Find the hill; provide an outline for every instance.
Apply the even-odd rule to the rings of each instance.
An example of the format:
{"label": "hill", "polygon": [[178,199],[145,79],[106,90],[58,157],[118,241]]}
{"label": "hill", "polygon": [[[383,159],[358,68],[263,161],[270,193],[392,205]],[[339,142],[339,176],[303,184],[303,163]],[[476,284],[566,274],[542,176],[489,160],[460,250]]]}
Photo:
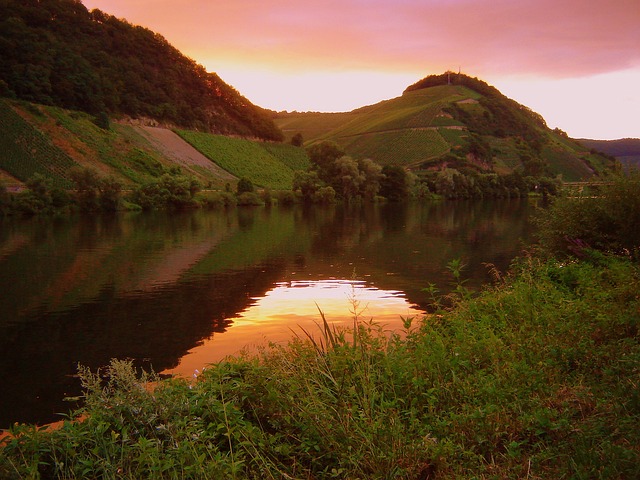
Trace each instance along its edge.
{"label": "hill", "polygon": [[517,171],[524,175],[560,177],[565,180],[574,181],[605,174],[614,164],[610,158],[589,150],[560,131],[549,129],[541,116],[501,94],[498,90],[482,81],[465,75],[446,73],[442,75],[432,75],[408,87],[402,96],[344,113],[273,113],[274,120],[288,137],[301,133],[307,146],[325,140],[335,142],[354,158],[369,158],[383,165],[399,165],[410,169],[419,175],[428,171],[447,168],[464,169],[505,174]]}
{"label": "hill", "polygon": [[[52,179],[56,187],[68,188],[72,186],[69,171],[74,165],[95,169],[101,177],[113,177],[127,188],[154,180],[169,172],[178,172],[195,178],[207,188],[224,188],[228,182],[234,187],[239,178],[244,177],[250,180],[254,185],[273,189],[290,188],[295,170],[307,168],[309,161],[304,149],[287,144],[244,139],[207,133],[168,129],[128,123],[111,123],[109,130],[99,127],[90,114],[56,107],[0,98],[0,183],[16,188],[38,173]],[[215,149],[206,149],[208,144],[215,144]]]}
{"label": "hill", "polygon": [[629,166],[634,165],[640,167],[640,139],[636,138],[623,138],[625,139],[611,140],[601,140],[579,139],[578,141],[588,148],[596,150],[615,157],[622,163]]}
{"label": "hill", "polygon": [[0,96],[82,111],[101,118],[126,116],[162,124],[222,134],[230,134],[279,141],[283,136],[264,110],[254,105],[218,77],[182,54],[160,35],[140,26],[135,26],[96,9],[89,12],[79,0],[5,0],[0,3]]}

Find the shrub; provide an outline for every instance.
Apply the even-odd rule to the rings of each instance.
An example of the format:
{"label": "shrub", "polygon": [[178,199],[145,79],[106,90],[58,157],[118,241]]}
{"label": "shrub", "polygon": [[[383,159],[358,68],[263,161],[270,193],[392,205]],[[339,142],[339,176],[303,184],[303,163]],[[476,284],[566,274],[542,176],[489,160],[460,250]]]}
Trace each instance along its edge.
{"label": "shrub", "polygon": [[200,185],[197,180],[180,175],[175,175],[165,174],[160,179],[146,184],[140,187],[133,192],[132,200],[146,210],[157,209],[179,209],[196,206],[198,205],[193,198],[200,189]]}
{"label": "shrub", "polygon": [[219,208],[233,206],[237,205],[237,197],[228,191],[208,191],[206,192],[200,192],[195,199],[199,204],[206,208]]}
{"label": "shrub", "polygon": [[290,190],[277,191],[276,196],[279,205],[293,205],[296,201],[296,197],[294,192]]}
{"label": "shrub", "polygon": [[581,197],[569,198],[570,197],[557,198],[549,209],[537,219],[539,242],[542,250],[553,255],[565,255],[580,256],[589,248],[604,252],[627,255],[637,260],[640,254],[640,173],[635,171],[626,176],[617,176],[608,184],[602,186],[598,195],[585,198]]}
{"label": "shrub", "polygon": [[247,192],[254,192],[254,186],[252,182],[248,179],[246,178],[242,178],[238,181],[237,188],[237,194],[240,195]]}
{"label": "shrub", "polygon": [[237,195],[237,204],[244,206],[257,206],[265,204],[258,194],[254,192],[245,192]]}

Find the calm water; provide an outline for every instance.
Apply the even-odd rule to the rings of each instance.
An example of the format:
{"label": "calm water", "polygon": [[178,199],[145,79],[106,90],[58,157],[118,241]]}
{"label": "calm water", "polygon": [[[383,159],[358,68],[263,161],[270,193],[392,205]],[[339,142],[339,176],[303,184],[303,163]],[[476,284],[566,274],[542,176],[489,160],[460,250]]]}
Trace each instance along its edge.
{"label": "calm water", "polygon": [[422,315],[430,299],[421,289],[433,282],[445,293],[451,281],[445,270],[450,259],[461,258],[469,265],[465,275],[472,287],[490,280],[485,263],[492,263],[503,271],[530,239],[529,211],[533,208],[524,201],[514,200],[501,202],[392,205],[355,208],[258,208],[176,214],[130,214],[109,218],[2,220],[0,228],[0,429],[16,422],[41,423],[56,420],[56,412],[67,412],[73,406],[61,399],[78,393],[78,381],[74,376],[78,362],[94,369],[108,363],[111,358],[132,358],[137,364],[167,374],[191,375],[193,371],[241,350],[270,341],[283,342],[302,327],[312,330],[320,308],[331,322],[349,324],[354,300],[361,317],[383,323],[389,329],[399,328],[401,315]]}

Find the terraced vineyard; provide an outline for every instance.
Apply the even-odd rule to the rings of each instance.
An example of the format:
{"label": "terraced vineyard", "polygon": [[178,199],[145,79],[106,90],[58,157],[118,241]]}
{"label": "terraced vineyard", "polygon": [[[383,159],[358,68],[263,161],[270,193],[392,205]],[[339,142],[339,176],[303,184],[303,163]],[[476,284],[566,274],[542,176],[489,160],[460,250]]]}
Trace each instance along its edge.
{"label": "terraced vineyard", "polygon": [[[239,178],[249,179],[254,185],[275,189],[291,189],[295,169],[303,169],[306,165],[301,155],[306,155],[303,150],[292,146],[285,146],[281,144],[270,144],[242,139],[185,130],[179,130],[175,132],[210,159],[221,167]],[[286,156],[287,160],[283,160]]]}
{"label": "terraced vineyard", "polygon": [[52,143],[50,139],[26,121],[19,115],[4,101],[0,100],[0,148],[0,168],[4,170],[16,178],[24,182],[36,174],[40,174],[53,180],[54,187],[67,188],[71,187],[71,182],[67,176],[70,168],[78,165],[75,161],[59,148]]}
{"label": "terraced vineyard", "polygon": [[277,113],[274,121],[290,137],[298,132],[302,133],[306,145],[327,141],[335,142],[345,150],[346,154],[355,158],[369,158],[383,165],[400,165],[416,170],[444,165],[453,157],[460,166],[478,159],[497,173],[505,175],[517,170],[521,172],[526,168],[522,159],[528,157],[547,165],[547,173],[568,180],[588,178],[594,174],[604,173],[611,168],[611,162],[597,154],[591,154],[570,138],[566,138],[548,128],[540,117],[478,80],[463,76],[463,83],[448,84],[446,75],[443,84],[407,89],[401,96],[357,109],[347,113]]}
{"label": "terraced vineyard", "polygon": [[416,128],[414,129],[406,129],[352,137],[347,140],[341,139],[340,144],[348,151],[355,156],[363,158],[373,158],[382,165],[392,165],[411,166],[444,154],[450,149],[449,145],[436,129]]}

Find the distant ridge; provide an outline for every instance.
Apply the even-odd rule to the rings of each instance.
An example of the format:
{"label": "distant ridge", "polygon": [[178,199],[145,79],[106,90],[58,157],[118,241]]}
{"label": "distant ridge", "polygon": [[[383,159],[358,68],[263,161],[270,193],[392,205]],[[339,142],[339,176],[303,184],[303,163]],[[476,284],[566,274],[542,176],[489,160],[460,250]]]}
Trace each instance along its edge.
{"label": "distant ridge", "polygon": [[622,138],[624,139],[610,140],[602,140],[578,139],[579,142],[587,147],[587,148],[594,149],[614,157],[624,164],[630,166],[636,166],[640,167],[640,138]]}
{"label": "distant ridge", "polygon": [[89,12],[79,0],[5,0],[0,3],[0,96],[83,111],[98,116],[123,116],[150,120],[154,123],[269,140],[282,140],[282,135],[263,109],[256,106],[217,76],[184,55],[172,46],[160,35],[140,26],[136,26],[96,9]]}

